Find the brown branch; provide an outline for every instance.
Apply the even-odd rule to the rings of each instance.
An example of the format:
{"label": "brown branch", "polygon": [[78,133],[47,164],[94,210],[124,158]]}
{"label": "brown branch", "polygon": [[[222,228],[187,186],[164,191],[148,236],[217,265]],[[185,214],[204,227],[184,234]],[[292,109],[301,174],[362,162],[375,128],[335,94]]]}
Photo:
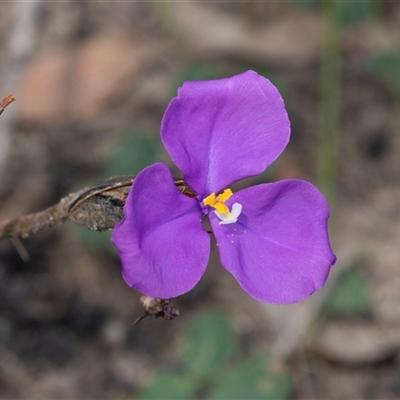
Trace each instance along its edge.
{"label": "brown branch", "polygon": [[1,115],[6,107],[10,104],[15,101],[15,97],[13,95],[9,94],[8,93],[0,102],[0,115]]}
{"label": "brown branch", "polygon": [[[99,231],[110,230],[124,217],[123,208],[127,196],[134,180],[135,176],[112,177],[91,187],[88,187],[62,198],[59,203],[39,212],[0,222],[0,239],[17,236],[26,237],[44,228],[50,227],[68,220],[70,220],[81,226],[85,227],[91,230]],[[192,189],[181,179],[175,178],[175,185],[181,192],[189,197],[194,197],[196,196]]]}

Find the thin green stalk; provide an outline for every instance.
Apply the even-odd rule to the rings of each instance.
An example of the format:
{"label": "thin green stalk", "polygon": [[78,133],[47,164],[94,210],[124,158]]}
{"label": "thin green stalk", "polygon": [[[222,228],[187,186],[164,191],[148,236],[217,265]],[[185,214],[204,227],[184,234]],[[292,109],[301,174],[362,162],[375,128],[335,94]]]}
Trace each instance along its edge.
{"label": "thin green stalk", "polygon": [[340,128],[340,103],[341,33],[341,20],[342,0],[333,1],[324,0],[322,4],[323,20],[323,38],[321,54],[320,91],[320,125],[317,167],[318,181],[318,185],[327,198],[333,212],[336,194],[338,148]]}

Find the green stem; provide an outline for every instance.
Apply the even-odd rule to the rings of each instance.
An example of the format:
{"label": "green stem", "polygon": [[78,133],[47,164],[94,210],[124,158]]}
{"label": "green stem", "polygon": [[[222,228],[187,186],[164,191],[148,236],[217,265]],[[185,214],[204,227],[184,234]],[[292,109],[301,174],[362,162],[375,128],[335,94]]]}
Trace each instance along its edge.
{"label": "green stem", "polygon": [[320,124],[318,154],[317,166],[318,180],[318,185],[327,198],[333,212],[334,207],[336,192],[338,148],[340,124],[340,79],[341,57],[341,14],[342,4],[341,0],[335,1],[324,0],[322,4],[323,14],[323,29],[324,27],[321,55],[320,90]]}

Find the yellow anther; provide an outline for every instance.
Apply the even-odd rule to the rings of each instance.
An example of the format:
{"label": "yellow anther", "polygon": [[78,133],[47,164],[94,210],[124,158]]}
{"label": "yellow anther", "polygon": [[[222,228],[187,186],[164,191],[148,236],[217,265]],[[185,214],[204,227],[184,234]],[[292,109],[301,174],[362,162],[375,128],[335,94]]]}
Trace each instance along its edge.
{"label": "yellow anther", "polygon": [[203,200],[203,204],[206,206],[210,206],[213,207],[215,205],[216,199],[215,193],[213,193],[211,194]]}
{"label": "yellow anther", "polygon": [[230,215],[230,211],[228,207],[225,205],[225,201],[229,199],[232,195],[233,194],[231,190],[227,189],[222,193],[217,196],[213,193],[206,197],[203,201],[204,206],[209,206],[213,208],[220,213],[224,214],[228,217]]}
{"label": "yellow anther", "polygon": [[219,194],[216,199],[219,202],[223,202],[223,203],[230,198],[233,194],[233,192],[229,189],[225,189],[223,193]]}

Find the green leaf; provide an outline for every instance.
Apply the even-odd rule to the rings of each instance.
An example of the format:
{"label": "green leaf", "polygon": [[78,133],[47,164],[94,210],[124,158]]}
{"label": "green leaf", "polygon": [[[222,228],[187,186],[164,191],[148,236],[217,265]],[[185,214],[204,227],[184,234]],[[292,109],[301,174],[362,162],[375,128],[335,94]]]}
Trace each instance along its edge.
{"label": "green leaf", "polygon": [[135,174],[147,166],[155,162],[156,154],[160,144],[158,137],[150,134],[146,134],[131,132],[117,143],[110,153],[110,154],[104,165],[104,175],[106,178],[114,176]]}
{"label": "green leaf", "polygon": [[331,294],[324,305],[323,310],[326,314],[337,316],[343,316],[357,314],[364,314],[370,309],[370,301],[367,282],[365,278],[361,273],[358,268],[353,267],[343,272],[338,279],[334,288]]}
{"label": "green leaf", "polygon": [[140,395],[140,399],[145,400],[184,400],[193,398],[196,391],[194,384],[177,375],[163,371],[159,371],[156,375],[154,380],[151,385],[142,390]]}
{"label": "green leaf", "polygon": [[400,54],[392,52],[384,52],[374,56],[369,60],[367,64],[367,68],[372,72],[376,73],[382,76],[386,81],[390,89],[394,91],[394,94],[399,100],[400,96]]}
{"label": "green leaf", "polygon": [[196,378],[205,379],[213,376],[236,351],[236,340],[227,315],[218,311],[211,311],[199,315],[193,322],[189,330],[188,340],[183,355],[183,361],[189,370]]}
{"label": "green leaf", "polygon": [[269,399],[274,400],[287,399],[292,390],[291,380],[289,375],[281,362],[269,360],[261,355],[252,355],[231,371],[213,388],[208,397],[211,400],[267,400]]}
{"label": "green leaf", "polygon": [[400,54],[393,52],[382,52],[371,57],[368,63],[369,68],[374,72],[392,75],[398,75],[398,69],[400,65]]}

